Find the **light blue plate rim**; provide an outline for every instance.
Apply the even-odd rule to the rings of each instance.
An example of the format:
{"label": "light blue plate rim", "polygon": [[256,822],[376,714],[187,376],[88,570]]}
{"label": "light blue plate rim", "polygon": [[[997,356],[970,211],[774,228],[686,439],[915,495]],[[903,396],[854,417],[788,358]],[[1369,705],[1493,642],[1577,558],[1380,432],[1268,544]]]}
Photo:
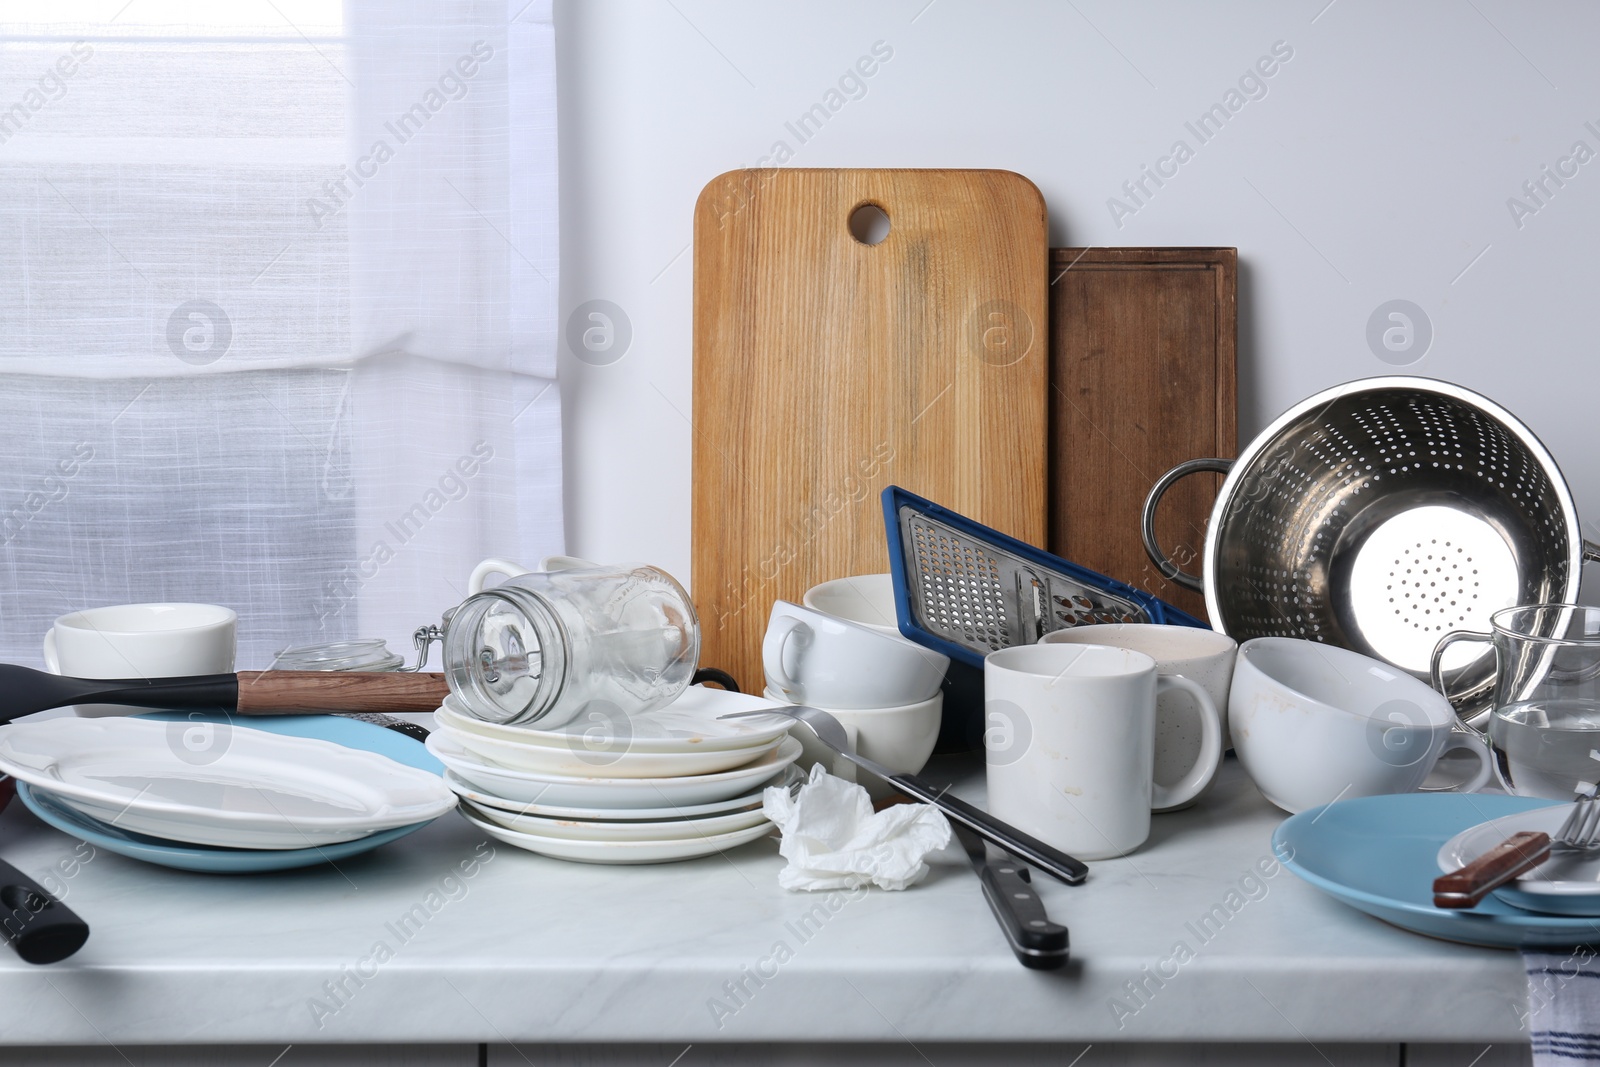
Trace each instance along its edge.
{"label": "light blue plate rim", "polygon": [[[1481,946],[1504,947],[1533,946],[1550,947],[1600,942],[1600,918],[1529,913],[1492,897],[1471,910],[1440,909],[1432,905],[1431,884],[1439,848],[1457,833],[1487,820],[1551,805],[1549,800],[1486,794],[1427,793],[1358,798],[1336,802],[1293,815],[1278,826],[1272,837],[1273,853],[1283,865],[1312,886],[1349,905],[1415,933]],[[1315,869],[1332,854],[1327,850],[1345,847],[1328,840],[1333,833],[1369,838],[1376,848],[1393,853],[1387,858],[1375,855],[1370,874],[1353,884]]]}
{"label": "light blue plate rim", "polygon": [[[53,800],[46,791],[35,791],[25,783],[17,782],[17,796],[29,811],[52,827],[108,851],[168,867],[202,873],[256,873],[299,868],[350,858],[417,831],[433,819],[387,830],[357,840],[304,849],[272,850],[219,848],[165,841],[117,829]],[[167,711],[137,716],[156,720],[226,723],[282,735],[311,737],[381,754],[414,768],[442,774],[443,766],[421,743],[388,728],[361,721],[324,715],[247,718],[220,713]]]}

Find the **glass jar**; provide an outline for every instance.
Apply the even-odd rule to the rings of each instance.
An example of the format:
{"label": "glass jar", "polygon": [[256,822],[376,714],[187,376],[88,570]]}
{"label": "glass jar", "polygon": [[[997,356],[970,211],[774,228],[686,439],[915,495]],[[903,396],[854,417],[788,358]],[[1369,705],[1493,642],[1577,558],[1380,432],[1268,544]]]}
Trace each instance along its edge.
{"label": "glass jar", "polygon": [[452,693],[468,713],[488,722],[558,727],[591,710],[611,719],[657,709],[675,699],[690,683],[698,663],[700,635],[695,608],[682,586],[662,569],[642,564],[586,565],[522,574],[467,598],[448,618],[443,639],[445,670]]}
{"label": "glass jar", "polygon": [[388,649],[384,639],[370,639],[295,646],[277,652],[272,666],[274,670],[329,671],[398,671],[404,664],[403,657]]}

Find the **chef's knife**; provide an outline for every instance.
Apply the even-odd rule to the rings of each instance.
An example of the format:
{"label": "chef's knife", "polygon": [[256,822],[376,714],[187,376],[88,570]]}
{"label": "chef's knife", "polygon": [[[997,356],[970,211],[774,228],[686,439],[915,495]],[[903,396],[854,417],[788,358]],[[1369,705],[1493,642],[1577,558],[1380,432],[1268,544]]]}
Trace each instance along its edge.
{"label": "chef's knife", "polygon": [[888,768],[853,751],[842,726],[832,715],[820,709],[801,705],[780,705],[758,710],[725,714],[718,718],[729,719],[776,715],[797,720],[811,729],[821,743],[842,757],[882,779],[902,794],[937,807],[953,822],[966,826],[984,839],[1070,885],[1082,884],[1088,873],[1087,865],[1062,851],[1002,821],[914,775],[895,773]]}
{"label": "chef's knife", "polygon": [[435,711],[449,692],[443,673],[336,671],[253,671],[216,675],[147,679],[82,679],[55,675],[16,665],[0,665],[0,692],[6,693],[6,708],[0,723],[25,714],[73,704],[102,703],[166,709],[219,709],[244,715],[302,714],[327,711],[368,712]]}
{"label": "chef's knife", "polygon": [[977,834],[959,823],[952,823],[953,828],[981,882],[984,894],[1016,957],[1027,968],[1052,971],[1063,966],[1070,956],[1068,928],[1050,920],[1043,902],[1031,885],[1028,868],[1008,856],[991,862],[986,844]]}

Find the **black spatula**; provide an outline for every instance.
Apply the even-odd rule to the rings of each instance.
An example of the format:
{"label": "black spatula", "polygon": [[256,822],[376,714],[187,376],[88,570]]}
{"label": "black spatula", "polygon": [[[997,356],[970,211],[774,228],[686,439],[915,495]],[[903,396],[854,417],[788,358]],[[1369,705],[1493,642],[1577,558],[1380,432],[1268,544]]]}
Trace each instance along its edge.
{"label": "black spatula", "polygon": [[43,710],[75,704],[103,703],[166,709],[220,709],[244,715],[302,714],[320,712],[372,712],[433,711],[449,691],[443,673],[276,671],[149,679],[82,679],[51,674],[16,665],[0,665],[0,722]]}

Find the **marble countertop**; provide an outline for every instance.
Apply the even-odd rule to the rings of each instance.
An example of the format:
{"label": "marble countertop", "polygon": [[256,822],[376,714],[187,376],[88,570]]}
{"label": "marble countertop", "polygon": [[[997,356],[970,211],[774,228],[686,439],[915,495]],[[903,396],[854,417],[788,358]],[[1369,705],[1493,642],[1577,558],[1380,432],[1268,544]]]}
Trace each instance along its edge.
{"label": "marble countertop", "polygon": [[[363,857],[318,869],[257,876],[211,876],[168,870],[82,847],[13,804],[0,820],[5,859],[56,888],[93,929],[89,945],[64,964],[33,968],[0,951],[0,1042],[14,1044],[365,1042],[972,1040],[1520,1041],[1525,979],[1516,953],[1458,946],[1402,932],[1328,899],[1274,864],[1268,838],[1283,815],[1264,801],[1230,758],[1214,791],[1193,810],[1156,817],[1152,840],[1132,857],[1095,863],[1088,883],[1074,889],[1036,878],[1053,917],[1070,925],[1074,962],[1056,974],[1025,971],[1009,952],[964,857],[949,849],[923,884],[903,893],[795,894],[778,889],[776,842],[765,839],[722,856],[662,866],[600,867],[549,860],[489,840],[456,815]],[[981,775],[964,763],[930,768],[961,780],[957,793],[981,796]],[[1216,904],[1237,904],[1227,922],[1200,925]],[[1172,974],[1178,942],[1193,954]]]}

